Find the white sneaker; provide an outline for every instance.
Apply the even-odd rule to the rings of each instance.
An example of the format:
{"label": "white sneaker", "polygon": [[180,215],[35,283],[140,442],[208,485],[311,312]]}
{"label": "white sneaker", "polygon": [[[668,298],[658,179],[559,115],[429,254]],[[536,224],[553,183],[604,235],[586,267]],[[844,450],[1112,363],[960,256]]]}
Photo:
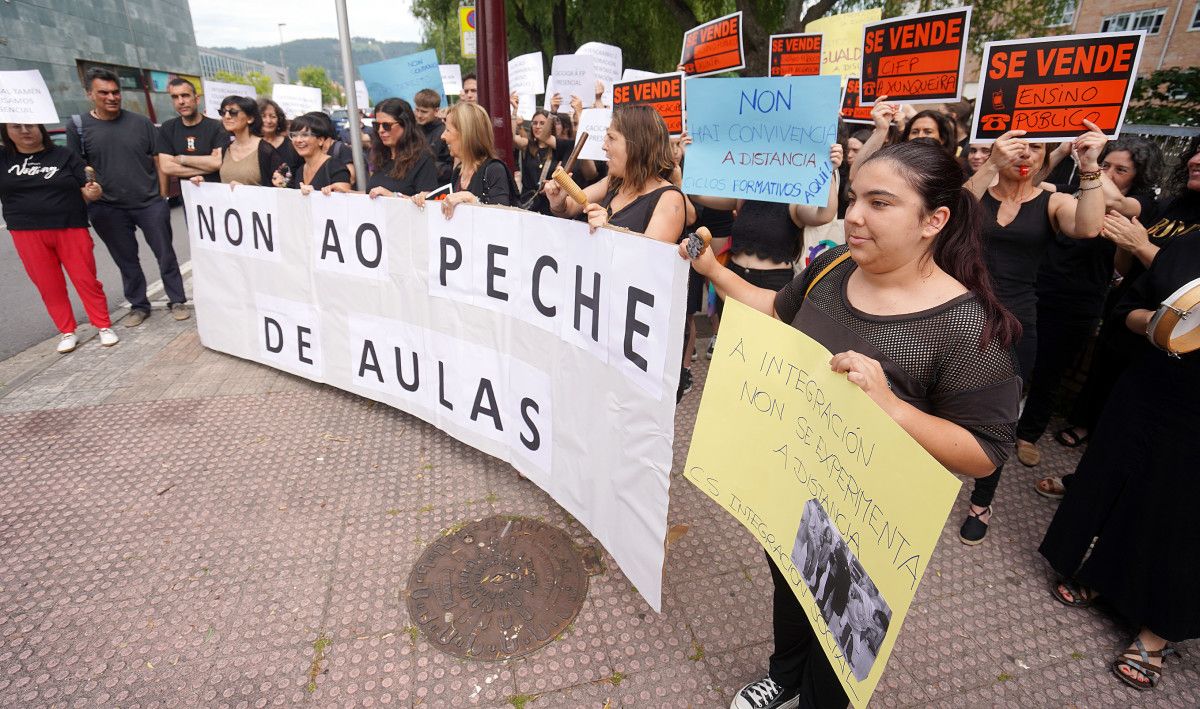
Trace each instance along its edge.
{"label": "white sneaker", "polygon": [[61,354],[69,353],[76,349],[78,342],[76,335],[73,333],[66,333],[61,335],[60,341],[56,348],[57,352]]}
{"label": "white sneaker", "polygon": [[119,338],[113,330],[109,328],[103,328],[98,330],[100,344],[104,347],[110,347],[116,344],[120,341]]}
{"label": "white sneaker", "polygon": [[798,705],[798,693],[797,689],[786,690],[768,677],[746,685],[736,694],[732,703],[730,709],[795,709]]}

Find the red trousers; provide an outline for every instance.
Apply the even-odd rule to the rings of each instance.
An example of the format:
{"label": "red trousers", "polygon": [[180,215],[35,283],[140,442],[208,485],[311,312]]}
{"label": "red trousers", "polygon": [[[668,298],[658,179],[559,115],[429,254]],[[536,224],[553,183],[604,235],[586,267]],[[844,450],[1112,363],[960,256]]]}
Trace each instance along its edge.
{"label": "red trousers", "polygon": [[111,326],[105,294],[97,276],[91,235],[86,227],[42,230],[10,230],[16,250],[28,275],[38,290],[50,316],[58,330],[63,333],[75,332],[77,326],[63,273],[64,268],[81,300],[90,322],[97,328],[107,328]]}

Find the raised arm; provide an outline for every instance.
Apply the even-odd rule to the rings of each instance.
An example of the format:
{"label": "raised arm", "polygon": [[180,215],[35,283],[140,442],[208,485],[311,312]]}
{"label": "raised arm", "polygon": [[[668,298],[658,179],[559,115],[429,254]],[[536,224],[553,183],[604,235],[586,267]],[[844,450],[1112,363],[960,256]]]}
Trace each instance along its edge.
{"label": "raised arm", "polygon": [[1024,140],[1025,130],[1013,130],[1005,133],[994,141],[991,152],[987,160],[964,185],[976,198],[981,199],[991,185],[995,182],[1000,171],[1019,160],[1027,148],[1029,142]]}
{"label": "raised arm", "polygon": [[1080,191],[1078,199],[1059,194],[1052,195],[1049,206],[1051,218],[1060,232],[1073,238],[1092,238],[1099,235],[1104,225],[1105,199],[1102,188],[1098,157],[1107,141],[1106,137],[1093,122],[1085,121],[1085,125],[1089,130],[1075,140],[1072,150],[1079,166],[1080,176]]}
{"label": "raised arm", "polygon": [[712,283],[721,297],[734,299],[762,313],[778,318],[774,308],[777,291],[760,288],[749,283],[732,271],[722,266],[716,259],[711,248],[706,248],[700,256],[693,260],[688,257],[685,243],[680,243],[679,248],[679,255],[686,260],[690,260],[693,268]]}
{"label": "raised arm", "polygon": [[856,175],[857,169],[869,156],[883,148],[886,142],[891,125],[900,112],[900,104],[885,103],[887,96],[879,96],[870,113],[875,126],[871,136],[858,152],[856,156],[849,175],[851,179]]}

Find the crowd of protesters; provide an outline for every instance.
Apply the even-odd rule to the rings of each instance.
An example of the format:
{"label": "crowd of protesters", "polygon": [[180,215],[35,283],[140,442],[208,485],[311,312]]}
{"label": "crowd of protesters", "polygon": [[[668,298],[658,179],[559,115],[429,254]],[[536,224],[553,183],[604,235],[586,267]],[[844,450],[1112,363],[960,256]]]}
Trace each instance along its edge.
{"label": "crowd of protesters", "polygon": [[[434,90],[377,102],[368,132],[367,193],[373,198],[404,198],[424,207],[433,199],[448,218],[460,204],[501,205],[626,229],[666,243],[680,243],[699,225],[711,229],[714,247],[691,259],[688,315],[707,312],[718,327],[721,297],[731,296],[808,334],[836,353],[830,365],[854,382],[946,468],[976,480],[959,539],[979,545],[988,535],[1001,468],[1012,451],[1025,466],[1036,467],[1062,380],[1098,329],[1088,377],[1054,440],[1067,447],[1090,445],[1074,475],[1037,479],[1036,492],[1061,504],[1040,549],[1059,576],[1050,593],[1066,606],[1084,607],[1102,598],[1141,630],[1112,666],[1116,678],[1140,689],[1157,685],[1172,642],[1200,636],[1200,573],[1186,559],[1200,539],[1187,507],[1200,493],[1181,439],[1200,428],[1200,358],[1166,356],[1142,336],[1160,301],[1200,272],[1200,141],[1193,139],[1178,170],[1162,183],[1162,157],[1154,144],[1132,136],[1110,141],[1092,124],[1058,147],[1032,142],[1015,130],[988,144],[970,144],[972,106],[966,102],[918,112],[880,98],[872,111],[873,128],[845,129],[827,154],[835,172],[828,203],[817,206],[685,195],[680,177],[690,138],[670,136],[661,115],[649,107],[619,108],[602,140],[607,161],[573,160],[583,101],[555,96],[526,122],[512,111],[515,172],[496,150],[492,117],[477,101],[477,79],[467,75],[460,100],[446,110]],[[194,85],[178,77],[168,87],[177,116],[157,128],[146,117],[122,109],[120,82],[109,70],[90,69],[84,79],[92,110],[67,124],[68,147],[56,147],[43,126],[7,124],[0,133],[0,200],[19,255],[62,336],[57,350],[68,353],[78,343],[63,271],[70,277],[104,346],[117,344],[93,258],[90,223],[118,267],[130,309],[123,325],[136,328],[151,314],[134,231],[140,229],[156,258],[173,317],[189,317],[165,199],[171,178],[333,193],[355,191],[354,159],[325,112],[290,117],[272,100],[230,96],[221,101],[219,122],[201,115]],[[775,645],[768,676],[739,691],[734,707],[843,706],[848,702],[788,584],[772,562]],[[693,384],[690,366],[700,350],[690,316],[676,400]],[[582,205],[550,177],[561,166],[587,197]]]}

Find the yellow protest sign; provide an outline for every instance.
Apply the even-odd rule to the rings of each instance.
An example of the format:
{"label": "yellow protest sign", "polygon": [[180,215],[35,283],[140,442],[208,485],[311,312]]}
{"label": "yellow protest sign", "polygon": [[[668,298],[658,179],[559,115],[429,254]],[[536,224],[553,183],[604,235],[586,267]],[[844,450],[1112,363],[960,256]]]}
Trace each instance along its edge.
{"label": "yellow protest sign", "polygon": [[804,31],[808,33],[823,33],[821,75],[840,75],[844,86],[847,77],[860,75],[865,24],[879,21],[883,15],[880,7],[857,12],[845,13],[819,19],[807,24]]}
{"label": "yellow protest sign", "polygon": [[684,475],[734,516],[758,539],[791,585],[855,708],[865,706],[878,682],[961,484],[855,385],[829,368],[830,352],[798,330],[730,299],[726,301],[720,336],[705,385]]}

